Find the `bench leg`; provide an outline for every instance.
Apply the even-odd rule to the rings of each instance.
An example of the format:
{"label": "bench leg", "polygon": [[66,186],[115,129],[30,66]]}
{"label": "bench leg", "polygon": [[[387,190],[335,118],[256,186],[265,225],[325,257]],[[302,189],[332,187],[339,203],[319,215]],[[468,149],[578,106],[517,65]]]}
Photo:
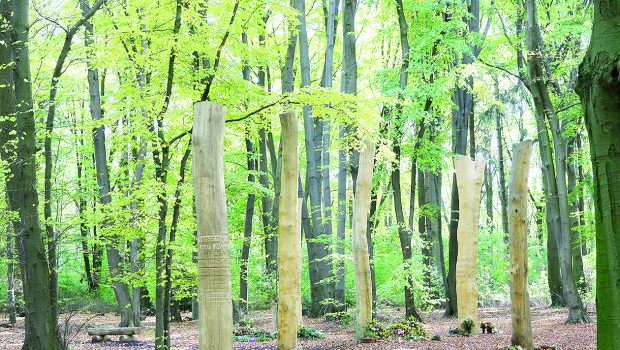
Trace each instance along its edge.
{"label": "bench leg", "polygon": [[131,342],[136,341],[139,339],[137,335],[121,335],[119,338],[119,342]]}
{"label": "bench leg", "polygon": [[104,336],[94,335],[96,336],[92,336],[92,342],[95,343],[111,341],[112,340],[110,336]]}

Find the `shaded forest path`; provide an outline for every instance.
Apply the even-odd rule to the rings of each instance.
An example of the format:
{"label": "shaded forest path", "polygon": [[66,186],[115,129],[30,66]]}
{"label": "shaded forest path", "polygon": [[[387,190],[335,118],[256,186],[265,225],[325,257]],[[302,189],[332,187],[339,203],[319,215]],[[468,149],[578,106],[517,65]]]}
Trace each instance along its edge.
{"label": "shaded forest path", "polygon": [[[495,349],[510,345],[510,308],[479,308],[480,320],[496,323],[499,330],[499,334],[485,335],[481,334],[469,337],[447,336],[449,329],[456,327],[456,319],[443,319],[441,310],[424,315],[426,322],[424,326],[429,333],[441,335],[442,341],[402,341],[391,339],[369,344],[358,344],[353,340],[354,332],[353,326],[343,326],[333,321],[304,318],[304,325],[325,332],[326,338],[321,340],[299,341],[301,347],[311,350],[336,349],[359,349],[370,350],[374,349],[427,350],[445,349],[450,350],[480,350]],[[579,324],[573,325],[565,324],[567,313],[566,309],[532,308],[532,324],[534,343],[536,347],[545,346],[556,347],[563,350],[596,350],[596,324]],[[73,350],[118,349],[154,349],[154,330],[146,330],[140,336],[140,342],[127,343],[109,342],[92,344],[84,328],[76,334],[76,330],[84,324],[91,326],[115,325],[119,317],[109,313],[104,315],[82,314],[75,315],[69,323],[71,328],[70,334],[75,337],[70,345]],[[196,320],[172,324],[172,348],[182,350],[193,350],[198,348],[198,325]],[[21,348],[24,333],[23,318],[19,318],[17,327],[12,329],[0,328],[0,349],[16,350]],[[273,330],[274,326],[272,311],[251,312],[248,318],[254,321],[256,327]],[[235,342],[233,347],[237,350],[267,350],[276,349],[276,341],[251,343]],[[404,310],[382,307],[378,314],[381,321],[397,321]],[[144,323],[148,327],[154,327],[154,317],[148,317]],[[0,323],[7,319],[6,315],[0,314]],[[595,314],[591,312],[592,319],[596,319]]]}

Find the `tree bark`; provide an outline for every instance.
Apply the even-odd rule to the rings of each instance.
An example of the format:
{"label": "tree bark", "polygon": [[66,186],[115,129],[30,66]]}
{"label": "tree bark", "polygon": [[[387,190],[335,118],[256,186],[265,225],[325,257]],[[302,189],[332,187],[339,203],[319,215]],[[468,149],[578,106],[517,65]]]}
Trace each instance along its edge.
{"label": "tree bark", "polygon": [[543,73],[542,40],[538,24],[536,4],[536,0],[526,0],[527,36],[527,45],[530,56],[528,62],[528,70],[532,95],[537,114],[547,119],[553,136],[553,142],[555,166],[555,180],[557,187],[560,224],[561,234],[557,236],[558,240],[558,247],[564,299],[569,310],[568,323],[590,322],[577,290],[572,268],[572,257],[566,177],[566,159],[564,142],[560,134],[559,124],[551,101],[546,83],[546,78]]}
{"label": "tree bark", "polygon": [[[332,311],[334,293],[333,266],[330,257],[331,253],[327,240],[332,237],[327,236],[322,207],[321,191],[322,187],[321,168],[321,158],[322,154],[321,141],[317,139],[316,135],[323,127],[315,128],[316,121],[309,106],[304,106],[303,110],[306,157],[306,180],[310,203],[311,232],[306,232],[306,240],[308,248],[312,306],[310,314],[315,317],[321,316]],[[305,13],[305,0],[296,0],[299,13],[299,44],[301,75],[301,86],[305,87],[311,84],[309,49]]]}
{"label": "tree bark", "polygon": [[620,118],[618,112],[620,108],[620,58],[620,29],[617,25],[620,18],[620,4],[617,0],[609,1],[595,0],[594,5],[594,18],[590,45],[584,59],[579,68],[579,77],[577,87],[585,113],[585,118],[590,144],[590,153],[592,162],[594,185],[594,197],[596,236],[596,264],[597,278],[596,282],[597,316],[597,345],[599,349],[620,349],[620,285],[620,211],[620,176],[620,141],[618,137],[620,133]]}
{"label": "tree bark", "polygon": [[300,220],[297,208],[298,194],[298,136],[297,119],[294,113],[290,112],[280,115],[282,130],[282,175],[280,207],[279,213],[278,252],[278,275],[279,279],[278,288],[278,349],[288,350],[297,349],[297,329],[301,315],[298,315],[297,301],[300,297],[299,283],[301,263],[301,238],[299,234]]}
{"label": "tree bark", "polygon": [[55,350],[61,348],[61,340],[58,330],[57,319],[52,307],[49,279],[49,267],[46,259],[38,209],[35,118],[34,118],[29,56],[29,0],[19,0],[12,3],[0,2],[0,14],[2,21],[0,36],[4,44],[0,46],[0,63],[5,69],[0,70],[0,115],[16,117],[2,119],[0,131],[0,155],[9,168],[9,175],[5,178],[7,191],[10,209],[18,214],[18,218],[12,221],[21,270],[26,313],[25,326],[25,336],[22,349],[44,349]]}
{"label": "tree bark", "polygon": [[[248,267],[251,243],[253,218],[254,214],[255,192],[251,189],[247,199],[246,205],[244,225],[244,232],[241,256],[240,273],[240,296],[241,308],[244,312],[248,312]],[[255,181],[255,176],[254,174],[256,162],[254,158],[254,147],[252,141],[246,136],[245,144],[246,144],[248,175],[248,183],[252,186]]]}
{"label": "tree bark", "polygon": [[581,241],[579,228],[580,222],[579,207],[579,203],[582,199],[582,193],[577,193],[577,178],[578,166],[575,159],[571,156],[575,151],[576,140],[573,138],[567,142],[567,170],[568,179],[567,184],[568,196],[575,195],[578,197],[570,201],[569,216],[569,223],[571,240],[570,240],[572,255],[572,265],[574,278],[579,291],[583,293],[587,292],[587,286],[584,273],[581,246]]}
{"label": "tree bark", "polygon": [[83,146],[82,138],[82,134],[80,131],[79,136],[78,147],[76,147],[76,169],[78,186],[80,190],[77,206],[80,223],[80,230],[82,253],[87,283],[89,291],[94,292],[98,289],[98,285],[95,282],[91,267],[88,243],[89,243],[88,234],[89,236],[89,230],[86,221],[85,212],[87,204],[85,196],[84,182],[82,173],[83,171],[83,155],[80,153]]}
{"label": "tree bark", "polygon": [[[497,136],[499,172],[499,193],[501,209],[502,229],[504,242],[508,244],[508,216],[507,205],[508,207],[507,188],[504,153],[503,136],[503,122],[501,119],[501,112],[497,109],[495,119]],[[496,93],[499,94],[499,89],[496,85]]]}
{"label": "tree bark", "polygon": [[229,257],[229,245],[226,198],[224,182],[224,163],[223,159],[225,111],[225,107],[209,102],[199,102],[194,105],[194,121],[192,137],[194,186],[196,197],[196,205],[198,232],[199,296],[200,309],[199,314],[199,350],[221,349],[232,349],[232,334],[233,330],[230,262]]}
{"label": "tree bark", "polygon": [[458,259],[456,269],[456,289],[458,302],[458,311],[459,325],[467,316],[473,319],[474,325],[478,325],[478,293],[476,280],[477,272],[478,242],[478,232],[479,212],[481,189],[486,162],[483,157],[479,157],[475,162],[467,156],[455,156],[454,164],[459,194],[459,200],[460,216],[458,224]]}
{"label": "tree bark", "polygon": [[528,140],[517,145],[514,149],[510,183],[509,222],[510,277],[512,328],[511,344],[526,349],[533,349],[528,286],[528,261],[527,228],[528,180],[532,142]]}

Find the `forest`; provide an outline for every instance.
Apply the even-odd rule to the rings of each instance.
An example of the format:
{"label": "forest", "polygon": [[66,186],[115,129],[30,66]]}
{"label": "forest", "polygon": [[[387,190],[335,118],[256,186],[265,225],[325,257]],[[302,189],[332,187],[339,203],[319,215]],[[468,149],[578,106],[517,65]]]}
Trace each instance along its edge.
{"label": "forest", "polygon": [[29,350],[110,349],[290,350],[295,349],[574,349],[620,350],[620,0],[0,0],[0,348]]}

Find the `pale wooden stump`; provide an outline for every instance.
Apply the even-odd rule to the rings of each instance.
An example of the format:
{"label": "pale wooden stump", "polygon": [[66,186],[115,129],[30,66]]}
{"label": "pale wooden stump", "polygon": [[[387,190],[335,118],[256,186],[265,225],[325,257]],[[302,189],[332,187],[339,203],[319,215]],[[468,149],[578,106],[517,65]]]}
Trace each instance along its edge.
{"label": "pale wooden stump", "polygon": [[457,231],[458,251],[458,256],[456,268],[456,286],[459,324],[468,316],[474,321],[473,330],[478,327],[478,295],[476,278],[477,274],[478,241],[477,237],[478,233],[479,212],[481,189],[486,161],[480,155],[475,162],[470,157],[458,155],[454,159],[454,164],[459,196],[459,219]]}
{"label": "pale wooden stump", "polygon": [[529,303],[528,282],[527,224],[528,182],[530,159],[532,148],[532,141],[527,140],[514,147],[510,185],[510,192],[508,205],[509,219],[510,276],[511,280],[510,288],[511,296],[512,332],[511,342],[513,346],[520,346],[525,349],[533,349],[531,325],[531,316]]}
{"label": "pale wooden stump", "polygon": [[370,142],[364,142],[360,151],[359,166],[355,195],[355,199],[352,216],[352,247],[354,258],[356,289],[357,315],[356,320],[356,330],[358,337],[361,337],[372,319],[372,290],[368,244],[367,239],[368,217],[370,208],[375,146]]}
{"label": "pale wooden stump", "polygon": [[194,120],[192,136],[193,154],[193,172],[195,193],[198,237],[198,270],[199,328],[199,350],[232,350],[233,316],[231,290],[231,275],[229,259],[229,246],[226,199],[224,181],[224,163],[223,159],[225,111],[225,107],[211,102],[199,102],[194,105]]}
{"label": "pale wooden stump", "polygon": [[278,350],[292,350],[297,348],[297,330],[301,317],[298,304],[300,298],[301,280],[301,253],[300,214],[298,207],[298,128],[296,116],[293,112],[280,114],[282,138],[282,167],[279,215],[278,250]]}

